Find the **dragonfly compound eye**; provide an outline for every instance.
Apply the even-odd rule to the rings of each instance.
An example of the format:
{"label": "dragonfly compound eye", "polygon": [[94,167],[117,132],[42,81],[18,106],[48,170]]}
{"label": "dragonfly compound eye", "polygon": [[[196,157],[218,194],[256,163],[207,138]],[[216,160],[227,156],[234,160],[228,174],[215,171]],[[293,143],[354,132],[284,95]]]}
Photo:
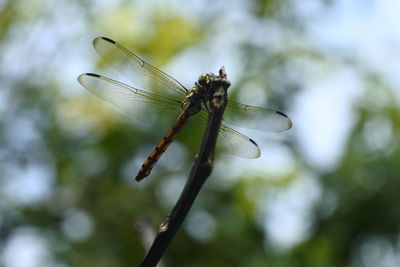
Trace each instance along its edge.
{"label": "dragonfly compound eye", "polygon": [[198,82],[201,86],[205,86],[209,81],[209,75],[205,74],[203,74],[199,77]]}

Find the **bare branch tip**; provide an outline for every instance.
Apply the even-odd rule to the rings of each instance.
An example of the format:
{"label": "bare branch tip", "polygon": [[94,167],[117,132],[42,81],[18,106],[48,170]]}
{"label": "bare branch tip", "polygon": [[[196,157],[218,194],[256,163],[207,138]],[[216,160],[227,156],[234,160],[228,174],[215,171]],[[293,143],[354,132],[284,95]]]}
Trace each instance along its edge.
{"label": "bare branch tip", "polygon": [[226,75],[224,66],[221,66],[220,70],[219,71],[219,75],[221,78],[225,78],[226,80],[227,75]]}

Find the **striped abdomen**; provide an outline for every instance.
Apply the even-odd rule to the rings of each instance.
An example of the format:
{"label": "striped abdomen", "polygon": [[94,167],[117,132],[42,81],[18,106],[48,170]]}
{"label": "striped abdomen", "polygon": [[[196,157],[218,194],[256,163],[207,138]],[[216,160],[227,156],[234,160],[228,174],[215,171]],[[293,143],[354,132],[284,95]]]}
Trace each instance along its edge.
{"label": "striped abdomen", "polygon": [[155,165],[159,159],[171,143],[177,136],[182,127],[188,118],[188,117],[183,111],[177,119],[172,127],[167,133],[160,143],[157,145],[148,158],[143,164],[135,179],[137,182],[148,176]]}

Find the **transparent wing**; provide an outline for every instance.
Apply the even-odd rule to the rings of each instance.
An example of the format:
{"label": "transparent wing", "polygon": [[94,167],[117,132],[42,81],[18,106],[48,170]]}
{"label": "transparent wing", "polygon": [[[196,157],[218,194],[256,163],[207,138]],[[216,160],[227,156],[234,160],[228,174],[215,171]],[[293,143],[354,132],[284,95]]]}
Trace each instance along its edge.
{"label": "transparent wing", "polygon": [[255,129],[272,132],[278,132],[286,130],[292,127],[292,123],[288,116],[281,112],[273,109],[257,107],[246,105],[233,101],[228,101],[224,114],[224,121],[239,126],[252,129]]}
{"label": "transparent wing", "polygon": [[[260,150],[257,144],[250,138],[246,136],[223,124],[221,124],[219,133],[217,141],[217,145],[223,152],[244,158],[258,158],[260,155]],[[199,117],[201,117],[202,122],[206,122],[208,114],[201,110]]]}
{"label": "transparent wing", "polygon": [[257,144],[250,138],[222,124],[220,128],[217,144],[226,153],[234,155],[245,158],[258,158],[260,155],[260,150]]}
{"label": "transparent wing", "polygon": [[140,90],[109,78],[97,74],[87,73],[79,75],[78,80],[82,86],[83,86],[95,95],[103,99],[117,107],[119,109],[134,116],[134,118],[141,120],[145,118],[148,119],[157,119],[157,117],[172,119],[176,119],[180,112],[180,103],[176,101],[156,95],[152,93]]}
{"label": "transparent wing", "polygon": [[182,98],[182,95],[186,95],[187,89],[176,80],[170,76],[155,67],[144,61],[124,47],[118,43],[106,37],[97,37],[93,42],[93,46],[106,63],[122,73],[136,85],[142,89],[150,90],[158,94],[162,94],[178,100]]}

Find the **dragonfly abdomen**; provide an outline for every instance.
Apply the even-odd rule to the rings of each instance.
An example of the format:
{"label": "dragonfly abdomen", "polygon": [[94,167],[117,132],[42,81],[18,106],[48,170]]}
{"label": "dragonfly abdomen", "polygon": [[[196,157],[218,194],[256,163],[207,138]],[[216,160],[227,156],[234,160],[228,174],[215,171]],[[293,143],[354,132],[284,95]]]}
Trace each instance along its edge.
{"label": "dragonfly abdomen", "polygon": [[155,165],[159,159],[166,150],[171,143],[175,140],[187,119],[189,117],[183,112],[182,112],[171,128],[160,142],[151,153],[143,164],[135,179],[137,182],[148,176]]}

